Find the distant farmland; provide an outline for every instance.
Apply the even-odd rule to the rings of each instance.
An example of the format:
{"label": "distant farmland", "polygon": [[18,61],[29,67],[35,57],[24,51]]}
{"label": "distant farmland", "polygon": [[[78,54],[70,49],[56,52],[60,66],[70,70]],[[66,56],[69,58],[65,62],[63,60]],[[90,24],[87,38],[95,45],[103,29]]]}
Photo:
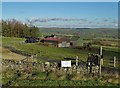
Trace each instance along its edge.
{"label": "distant farmland", "polygon": [[118,29],[116,28],[39,28],[43,35],[51,34],[62,35],[77,35],[83,38],[118,38]]}

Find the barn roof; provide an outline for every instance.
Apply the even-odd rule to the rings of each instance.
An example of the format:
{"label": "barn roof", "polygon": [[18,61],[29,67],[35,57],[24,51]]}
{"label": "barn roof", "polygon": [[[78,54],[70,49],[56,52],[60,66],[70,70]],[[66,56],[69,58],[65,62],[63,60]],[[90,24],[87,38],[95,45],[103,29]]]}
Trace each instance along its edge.
{"label": "barn roof", "polygon": [[49,38],[44,38],[44,40],[51,41],[56,41],[60,42],[64,41],[60,38],[48,37]]}
{"label": "barn roof", "polygon": [[67,39],[63,38],[50,37],[46,38],[44,38],[44,40],[49,41],[55,41],[59,42],[68,41]]}

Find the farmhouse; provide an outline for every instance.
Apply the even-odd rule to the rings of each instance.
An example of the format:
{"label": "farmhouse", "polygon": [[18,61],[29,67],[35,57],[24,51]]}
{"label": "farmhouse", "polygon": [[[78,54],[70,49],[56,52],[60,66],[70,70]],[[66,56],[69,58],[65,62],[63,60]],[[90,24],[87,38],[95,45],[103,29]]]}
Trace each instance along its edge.
{"label": "farmhouse", "polygon": [[45,43],[52,45],[56,47],[70,47],[70,41],[68,39],[62,38],[58,38],[55,36],[51,36],[53,37],[49,37],[42,39],[42,42]]}

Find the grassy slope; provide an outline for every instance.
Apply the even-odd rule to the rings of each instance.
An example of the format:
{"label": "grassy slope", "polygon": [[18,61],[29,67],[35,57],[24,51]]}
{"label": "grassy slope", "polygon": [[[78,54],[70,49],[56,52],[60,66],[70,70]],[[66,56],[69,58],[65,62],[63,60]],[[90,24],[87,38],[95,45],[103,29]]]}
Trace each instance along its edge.
{"label": "grassy slope", "polygon": [[[75,57],[76,55],[80,56],[81,59],[86,58],[86,56],[88,52],[89,51],[84,52],[80,50],[76,49],[65,48],[61,48],[51,47],[45,46],[38,44],[31,44],[27,43],[29,44],[23,43],[21,45],[20,41],[22,41],[25,39],[13,38],[7,38],[3,37],[3,45],[10,45],[16,48],[17,49],[23,50],[29,53],[36,53],[41,54],[42,57],[55,58],[53,59],[57,58],[55,59],[61,59],[66,56],[67,57]],[[18,42],[15,42],[16,41]]]}
{"label": "grassy slope", "polygon": [[[66,56],[71,57],[75,57],[77,54],[82,60],[86,61],[87,55],[87,53],[90,51],[84,50],[72,49],[66,48],[62,48],[50,47],[37,44],[32,44],[20,43],[25,40],[24,39],[18,38],[10,38],[5,37],[1,38],[3,39],[3,45],[11,45],[11,46],[16,48],[17,49],[23,50],[30,53],[36,53],[41,52],[42,57],[46,57],[56,59],[64,59],[62,58]],[[32,80],[31,81],[26,79],[22,80],[22,81],[19,79],[16,80],[18,81],[14,81],[16,82],[11,85],[25,85],[23,86],[27,85],[28,87],[28,85],[32,86],[36,85],[41,86],[56,86],[54,85],[59,86],[59,85],[62,86],[68,86],[66,85],[71,86],[69,85],[76,86],[82,86],[80,85],[84,86],[88,85],[89,86],[95,86],[93,85],[99,86],[104,85],[102,86],[110,85],[114,85],[109,83],[104,83],[103,81],[95,79],[89,80],[74,81],[62,80],[64,81],[58,80]],[[111,51],[111,49],[104,49],[107,50],[103,52],[106,52],[105,58],[108,59],[113,56],[118,54],[116,53],[112,51],[116,51],[116,49]],[[8,78],[5,78],[5,80],[9,80],[9,76]],[[41,77],[41,79],[45,78],[43,77]]]}
{"label": "grassy slope", "polygon": [[[31,43],[25,44],[27,43],[20,43],[22,42],[26,39],[16,38],[8,38],[4,37],[2,38],[3,40],[3,45],[11,45],[11,46],[16,48],[17,49],[23,50],[23,51],[34,54],[38,54],[38,56],[49,58],[56,59],[63,59],[65,57],[70,57],[75,58],[75,56],[79,56],[80,59],[84,61],[86,61],[88,53],[92,53],[90,52],[97,53],[98,55],[99,51],[98,50],[96,51],[91,51],[79,49],[63,48],[58,48],[50,46],[45,46],[38,43],[30,44]],[[108,47],[104,47],[103,53],[104,57],[104,59],[111,59],[114,57],[112,56],[117,56],[118,59],[118,48]],[[98,48],[100,47],[97,46],[92,46]]]}

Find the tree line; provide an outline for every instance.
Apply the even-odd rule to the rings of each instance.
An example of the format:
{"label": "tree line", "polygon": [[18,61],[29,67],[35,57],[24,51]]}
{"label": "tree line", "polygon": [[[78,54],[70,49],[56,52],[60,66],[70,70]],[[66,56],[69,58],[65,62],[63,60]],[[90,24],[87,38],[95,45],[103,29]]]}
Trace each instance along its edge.
{"label": "tree line", "polygon": [[17,37],[21,38],[30,37],[40,37],[40,32],[38,27],[34,26],[30,26],[26,24],[24,24],[21,22],[14,19],[10,20],[2,20],[2,36],[9,37]]}

